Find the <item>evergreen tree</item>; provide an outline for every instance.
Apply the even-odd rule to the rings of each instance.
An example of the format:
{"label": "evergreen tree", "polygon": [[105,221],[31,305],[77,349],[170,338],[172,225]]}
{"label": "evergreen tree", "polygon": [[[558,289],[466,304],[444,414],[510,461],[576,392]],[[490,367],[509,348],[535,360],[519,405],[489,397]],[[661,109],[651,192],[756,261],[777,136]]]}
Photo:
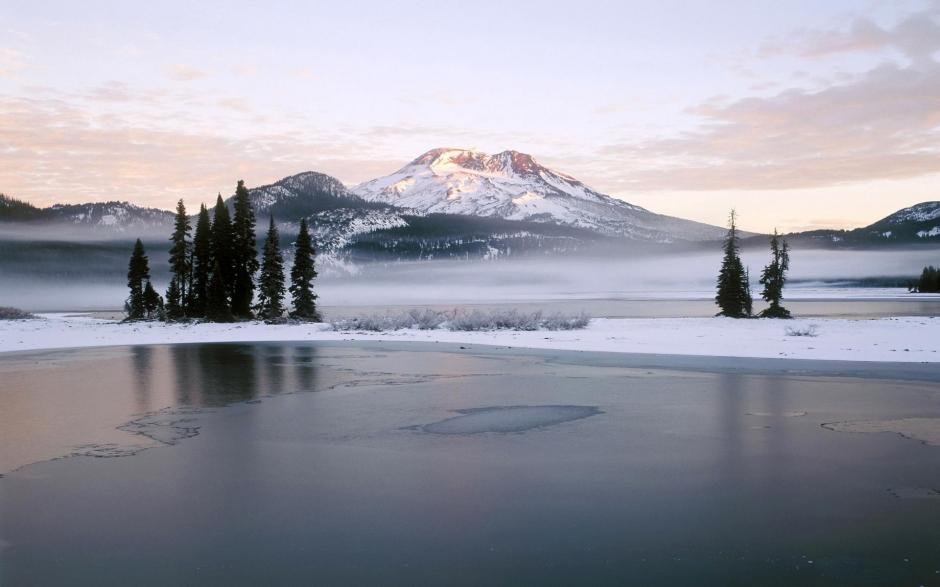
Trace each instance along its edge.
{"label": "evergreen tree", "polygon": [[731,210],[729,221],[729,229],[724,242],[724,255],[717,283],[717,294],[715,300],[721,310],[718,315],[736,318],[744,318],[750,315],[752,303],[747,271],[744,267],[740,258],[736,224],[737,215],[735,210]]}
{"label": "evergreen tree", "polygon": [[272,215],[270,220],[269,229],[264,243],[259,281],[259,295],[258,314],[265,319],[279,318],[284,313],[285,279],[282,256],[279,246],[279,235]]}
{"label": "evergreen tree", "polygon": [[749,267],[744,267],[744,273],[742,285],[744,304],[744,310],[745,316],[751,316],[753,309],[753,299],[750,287],[749,271]]}
{"label": "evergreen tree", "polygon": [[130,294],[125,304],[125,310],[128,315],[128,319],[143,319],[146,314],[146,307],[144,295],[145,288],[144,284],[145,280],[149,285],[149,265],[145,250],[141,240],[137,238],[131,257],[127,276],[128,280],[127,284],[130,290]]}
{"label": "evergreen tree", "polygon": [[319,321],[319,316],[316,309],[315,301],[317,297],[313,291],[313,280],[317,275],[314,258],[316,253],[312,245],[312,241],[308,231],[306,220],[302,218],[299,232],[295,246],[295,257],[293,266],[291,270],[291,284],[289,290],[292,296],[293,311],[289,314],[293,317],[313,321]]}
{"label": "evergreen tree", "polygon": [[940,293],[940,269],[930,266],[925,267],[917,284],[915,290],[921,293]]}
{"label": "evergreen tree", "polygon": [[759,283],[765,286],[760,296],[771,305],[761,313],[761,317],[791,318],[790,312],[779,304],[783,298],[783,291],[786,281],[786,273],[789,268],[789,245],[785,239],[781,240],[776,229],[770,240],[772,256],[771,262],[763,269]]}
{"label": "evergreen tree", "polygon": [[204,317],[207,302],[209,279],[213,266],[212,255],[211,225],[208,211],[204,203],[200,209],[193,240],[189,300],[189,309],[188,314],[195,317]]}
{"label": "evergreen tree", "polygon": [[164,301],[154,288],[148,278],[145,285],[143,295],[145,312],[148,319],[164,317]]}
{"label": "evergreen tree", "polygon": [[219,276],[225,285],[225,293],[230,305],[235,268],[234,257],[234,239],[230,214],[219,194],[214,210],[214,218],[211,233],[211,255],[213,266],[218,263],[219,269]]}
{"label": "evergreen tree", "polygon": [[249,196],[249,192],[243,181],[239,179],[233,203],[234,215],[232,224],[233,246],[234,282],[231,289],[232,293],[232,311],[235,316],[241,318],[251,318],[251,305],[254,295],[254,277],[259,267],[257,258],[255,229],[256,221]]}
{"label": "evergreen tree", "polygon": [[205,316],[209,320],[215,322],[231,322],[233,319],[230,309],[224,278],[224,274],[219,263],[216,261],[210,274],[207,292],[207,302]]}
{"label": "evergreen tree", "polygon": [[183,317],[185,312],[181,302],[182,297],[180,288],[177,281],[177,277],[173,276],[166,292],[166,315],[168,319],[175,320]]}
{"label": "evergreen tree", "polygon": [[173,290],[171,299],[171,290],[167,289],[167,302],[169,307],[174,308],[174,313],[178,307],[180,313],[179,317],[186,313],[187,291],[187,279],[190,273],[190,253],[191,245],[189,241],[189,235],[191,231],[190,221],[186,213],[185,207],[182,198],[177,204],[174,231],[170,239],[172,243],[169,262],[171,276],[171,286],[175,280],[176,286]]}

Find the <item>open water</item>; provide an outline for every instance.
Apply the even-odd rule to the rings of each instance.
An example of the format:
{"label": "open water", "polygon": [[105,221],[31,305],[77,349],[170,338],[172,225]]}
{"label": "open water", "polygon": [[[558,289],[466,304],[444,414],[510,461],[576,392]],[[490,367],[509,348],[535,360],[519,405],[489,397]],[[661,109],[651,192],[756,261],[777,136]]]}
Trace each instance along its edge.
{"label": "open water", "polygon": [[940,585],[940,448],[898,434],[836,431],[823,424],[879,421],[940,423],[940,370],[937,366],[619,355],[446,345],[335,343],[183,345],[5,354],[0,359],[0,582],[4,587],[37,585]]}

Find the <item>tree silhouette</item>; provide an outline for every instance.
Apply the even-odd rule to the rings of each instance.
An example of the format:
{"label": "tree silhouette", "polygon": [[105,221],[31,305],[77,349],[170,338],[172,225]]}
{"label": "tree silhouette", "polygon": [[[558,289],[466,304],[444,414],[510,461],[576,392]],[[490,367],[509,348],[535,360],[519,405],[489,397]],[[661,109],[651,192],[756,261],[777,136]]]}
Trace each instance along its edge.
{"label": "tree silhouette", "polygon": [[284,312],[283,304],[286,291],[284,282],[285,278],[283,264],[284,260],[279,245],[279,235],[272,215],[270,220],[269,229],[266,236],[263,249],[259,281],[259,295],[258,314],[265,319],[279,318]]}
{"label": "tree silhouette", "polygon": [[779,304],[783,298],[783,291],[786,281],[786,273],[789,268],[789,245],[785,239],[781,240],[776,228],[770,240],[772,256],[771,262],[763,269],[759,283],[765,287],[760,296],[771,305],[761,313],[761,317],[790,318],[790,312]]}
{"label": "tree silhouette", "polygon": [[306,219],[302,219],[299,232],[295,246],[295,259],[290,273],[291,279],[290,292],[292,296],[293,311],[289,314],[293,317],[313,321],[319,321],[319,316],[316,309],[316,295],[313,291],[313,281],[317,275],[315,268],[315,252],[308,230]]}
{"label": "tree silhouette", "polygon": [[740,258],[736,224],[737,216],[736,211],[732,210],[729,216],[729,229],[724,242],[724,255],[717,283],[717,294],[715,300],[720,309],[719,316],[738,318],[748,317],[751,312],[752,301],[748,279],[748,272],[744,267]]}

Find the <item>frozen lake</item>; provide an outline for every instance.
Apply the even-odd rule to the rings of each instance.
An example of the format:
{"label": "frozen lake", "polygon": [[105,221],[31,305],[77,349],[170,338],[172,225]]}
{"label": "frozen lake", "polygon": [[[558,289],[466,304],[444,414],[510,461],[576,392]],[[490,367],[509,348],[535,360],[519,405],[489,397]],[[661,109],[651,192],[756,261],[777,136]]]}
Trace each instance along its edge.
{"label": "frozen lake", "polygon": [[0,363],[0,585],[363,585],[517,585],[936,584],[940,563],[940,451],[932,435],[940,428],[940,368],[934,364],[892,364],[627,355],[390,343],[178,345],[3,354]]}

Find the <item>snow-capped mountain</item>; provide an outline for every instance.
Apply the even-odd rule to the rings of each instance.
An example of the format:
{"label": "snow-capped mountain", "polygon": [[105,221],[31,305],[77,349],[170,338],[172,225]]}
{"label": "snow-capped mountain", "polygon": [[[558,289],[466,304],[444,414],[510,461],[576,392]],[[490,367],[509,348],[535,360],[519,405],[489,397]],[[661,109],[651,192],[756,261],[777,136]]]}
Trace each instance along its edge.
{"label": "snow-capped mountain", "polygon": [[[249,189],[249,198],[261,225],[273,215],[280,231],[285,237],[292,237],[298,233],[301,218],[307,219],[320,263],[325,269],[346,272],[355,272],[355,266],[341,258],[343,250],[357,235],[408,226],[402,215],[410,212],[386,204],[369,202],[353,194],[337,179],[325,174],[313,172],[306,172],[285,178],[273,184]],[[231,209],[233,197],[225,201]]]}
{"label": "snow-capped mountain", "polygon": [[174,216],[172,212],[151,208],[140,207],[129,203],[115,201],[99,203],[75,204],[58,204],[41,209],[27,203],[0,195],[0,221],[23,222],[64,225],[81,229],[89,229],[94,233],[102,233],[114,235],[127,235],[163,229],[172,225]]}
{"label": "snow-capped mountain", "polygon": [[921,203],[901,210],[865,228],[869,233],[884,238],[891,238],[930,239],[940,236],[940,201]]}
{"label": "snow-capped mountain", "polygon": [[653,213],[640,207],[602,194],[571,177],[538,164],[532,156],[514,151],[490,155],[474,149],[442,149],[427,152],[393,174],[359,184],[350,191],[365,200],[418,210],[425,213],[457,214],[551,223],[589,229],[602,234],[662,242],[722,239],[726,231],[722,228]]}
{"label": "snow-capped mountain", "polygon": [[898,211],[883,219],[878,223],[883,223],[900,224],[908,222],[927,222],[935,220],[940,221],[940,203],[939,201],[921,203]]}
{"label": "snow-capped mountain", "polygon": [[[367,202],[351,193],[341,182],[332,176],[315,172],[305,172],[285,178],[269,185],[249,189],[249,196],[255,212],[257,216],[266,218],[273,214],[277,220],[292,221],[299,222],[300,217],[306,217],[327,210],[346,208],[358,209],[362,208],[371,209],[389,208],[389,206]],[[232,197],[226,202],[231,203]]]}

